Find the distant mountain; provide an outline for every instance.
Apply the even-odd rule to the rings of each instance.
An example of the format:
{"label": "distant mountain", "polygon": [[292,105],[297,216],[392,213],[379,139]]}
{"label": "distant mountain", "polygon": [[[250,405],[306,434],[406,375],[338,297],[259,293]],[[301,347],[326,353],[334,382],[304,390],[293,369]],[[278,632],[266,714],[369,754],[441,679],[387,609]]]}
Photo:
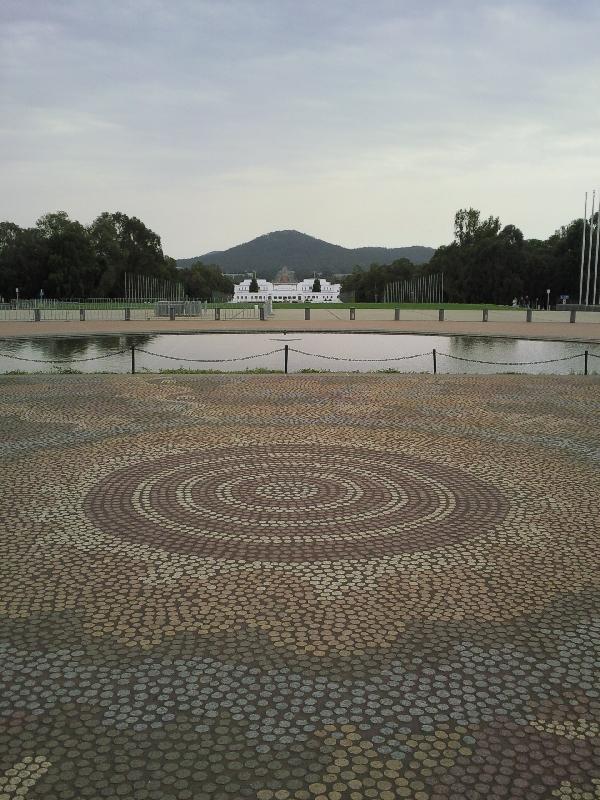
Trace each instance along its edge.
{"label": "distant mountain", "polygon": [[259,277],[272,278],[283,266],[294,270],[299,279],[311,276],[314,271],[329,275],[351,272],[355,265],[367,267],[372,263],[389,264],[400,258],[406,258],[416,264],[427,263],[435,251],[432,247],[414,246],[394,248],[376,247],[363,247],[351,249],[332,244],[294,230],[285,230],[270,233],[224,251],[213,251],[197,257],[177,260],[178,268],[185,268],[199,260],[206,264],[216,264],[226,273],[242,273],[256,271]]}

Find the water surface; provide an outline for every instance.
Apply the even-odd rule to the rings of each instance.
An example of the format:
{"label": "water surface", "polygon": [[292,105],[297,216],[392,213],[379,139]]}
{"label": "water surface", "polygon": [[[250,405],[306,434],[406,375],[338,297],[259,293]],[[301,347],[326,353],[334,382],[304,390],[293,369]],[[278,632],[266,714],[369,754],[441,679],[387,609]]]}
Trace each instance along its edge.
{"label": "water surface", "polygon": [[[508,372],[567,374],[583,372],[583,350],[600,356],[600,345],[569,342],[459,336],[450,337],[400,334],[323,334],[245,334],[98,336],[11,340],[0,340],[0,373],[18,370],[49,372],[69,368],[84,372],[129,372],[131,368],[131,345],[136,347],[136,370],[156,372],[162,369],[215,369],[223,371],[243,371],[247,369],[284,369],[284,345],[289,347],[289,372],[311,369],[337,371],[373,371],[385,369],[414,372],[431,372],[433,368],[432,350],[437,350],[437,369],[439,373],[467,373],[472,374]],[[600,372],[600,360],[590,356],[590,372]],[[519,364],[514,362],[540,362],[567,358],[558,362]]]}

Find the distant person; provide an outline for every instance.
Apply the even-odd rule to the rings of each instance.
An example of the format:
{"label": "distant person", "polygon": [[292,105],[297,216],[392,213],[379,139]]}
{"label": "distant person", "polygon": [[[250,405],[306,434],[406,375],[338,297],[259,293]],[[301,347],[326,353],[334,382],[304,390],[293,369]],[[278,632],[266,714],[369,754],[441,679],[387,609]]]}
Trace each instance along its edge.
{"label": "distant person", "polygon": [[517,307],[518,305],[518,300],[515,296],[512,301],[512,305],[513,307]]}

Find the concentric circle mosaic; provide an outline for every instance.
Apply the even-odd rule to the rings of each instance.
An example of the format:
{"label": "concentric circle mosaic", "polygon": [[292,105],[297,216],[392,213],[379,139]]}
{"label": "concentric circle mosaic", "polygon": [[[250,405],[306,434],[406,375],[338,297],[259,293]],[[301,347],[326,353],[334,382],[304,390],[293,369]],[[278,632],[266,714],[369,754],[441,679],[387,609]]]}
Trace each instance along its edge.
{"label": "concentric circle mosaic", "polygon": [[194,451],[140,463],[115,471],[95,486],[85,502],[88,517],[103,530],[133,541],[183,553],[196,553],[219,558],[297,561],[384,555],[445,546],[488,530],[503,519],[508,505],[500,491],[463,471],[401,454],[376,452],[360,448],[337,453],[325,446],[277,446]]}
{"label": "concentric circle mosaic", "polygon": [[5,376],[0,412],[0,800],[367,800],[532,800],[600,800],[600,445],[600,378],[504,376],[338,375]]}

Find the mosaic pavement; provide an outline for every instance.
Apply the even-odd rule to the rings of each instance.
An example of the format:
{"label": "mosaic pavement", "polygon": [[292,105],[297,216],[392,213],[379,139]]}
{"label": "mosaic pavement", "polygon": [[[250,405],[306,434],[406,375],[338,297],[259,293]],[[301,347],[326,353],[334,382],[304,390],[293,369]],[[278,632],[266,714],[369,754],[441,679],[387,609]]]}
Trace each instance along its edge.
{"label": "mosaic pavement", "polygon": [[0,393],[2,559],[0,607],[0,798],[75,798],[317,800],[484,798],[600,798],[600,431],[600,378],[507,376],[475,377],[353,374],[280,376],[48,376],[3,378]]}

